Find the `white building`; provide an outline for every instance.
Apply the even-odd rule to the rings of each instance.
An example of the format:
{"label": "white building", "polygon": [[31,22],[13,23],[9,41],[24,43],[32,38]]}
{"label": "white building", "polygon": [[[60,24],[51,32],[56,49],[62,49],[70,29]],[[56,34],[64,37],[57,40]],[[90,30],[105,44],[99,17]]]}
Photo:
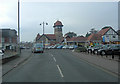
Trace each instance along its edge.
{"label": "white building", "polygon": [[107,26],[103,28],[97,33],[100,34],[102,37],[102,41],[105,42],[113,42],[118,41],[118,34],[112,27],[108,26]]}

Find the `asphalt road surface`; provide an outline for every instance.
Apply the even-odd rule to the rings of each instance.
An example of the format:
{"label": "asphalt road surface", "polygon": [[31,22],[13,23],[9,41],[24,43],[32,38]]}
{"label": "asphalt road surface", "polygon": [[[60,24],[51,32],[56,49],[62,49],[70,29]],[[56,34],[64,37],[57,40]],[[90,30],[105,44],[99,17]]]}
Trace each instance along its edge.
{"label": "asphalt road surface", "polygon": [[[73,54],[73,53],[75,53],[70,50],[62,50],[52,49],[50,50],[45,50],[45,52],[43,53],[33,53],[31,57],[27,60],[11,71],[4,76],[3,77],[3,82],[118,82],[118,78],[115,76],[111,74],[106,72],[106,71],[98,69],[98,68],[89,64]],[[30,53],[32,52],[28,52],[26,53]]]}

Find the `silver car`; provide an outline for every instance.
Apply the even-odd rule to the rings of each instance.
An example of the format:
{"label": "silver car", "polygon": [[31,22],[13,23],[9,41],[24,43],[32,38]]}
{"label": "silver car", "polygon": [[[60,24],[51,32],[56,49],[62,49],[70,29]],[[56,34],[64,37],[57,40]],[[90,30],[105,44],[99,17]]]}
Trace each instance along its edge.
{"label": "silver car", "polygon": [[44,49],[43,43],[36,43],[33,45],[32,52],[35,53],[43,53]]}

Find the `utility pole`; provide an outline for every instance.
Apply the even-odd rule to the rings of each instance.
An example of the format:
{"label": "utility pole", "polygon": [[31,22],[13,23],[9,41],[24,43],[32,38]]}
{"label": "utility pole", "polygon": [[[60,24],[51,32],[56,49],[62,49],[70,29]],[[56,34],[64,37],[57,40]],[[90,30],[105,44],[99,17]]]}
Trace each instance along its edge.
{"label": "utility pole", "polygon": [[[39,24],[42,25],[43,25],[43,36],[44,34],[45,30],[44,32],[44,26],[49,24],[43,21],[43,22]],[[43,46],[45,49],[45,44],[44,46],[45,43],[43,39],[42,44],[43,42]]]}
{"label": "utility pole", "polygon": [[21,52],[20,47],[19,43],[20,45],[20,0],[18,0],[18,42],[17,43],[19,55]]}
{"label": "utility pole", "polygon": [[20,4],[20,0],[18,0],[18,44],[20,41],[20,14],[19,16],[20,12],[20,6],[19,8]]}
{"label": "utility pole", "polygon": [[44,33],[44,25],[48,25],[48,23],[43,22],[39,24],[42,25],[43,25],[43,35]]}

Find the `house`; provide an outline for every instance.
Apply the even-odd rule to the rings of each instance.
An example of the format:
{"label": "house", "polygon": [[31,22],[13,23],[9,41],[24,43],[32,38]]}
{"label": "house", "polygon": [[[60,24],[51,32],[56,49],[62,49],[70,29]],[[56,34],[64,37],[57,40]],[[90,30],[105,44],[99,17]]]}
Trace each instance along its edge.
{"label": "house", "polygon": [[91,34],[91,35],[87,37],[86,44],[86,46],[97,45],[101,44],[102,42],[102,36],[99,34],[93,34],[95,33]]}
{"label": "house", "polygon": [[43,34],[40,36],[39,34],[36,38],[36,43],[44,43],[45,46],[53,45],[56,44],[56,39],[55,34]]}
{"label": "house", "polygon": [[0,29],[0,47],[6,49],[15,49],[17,44],[17,31],[13,29]]}
{"label": "house", "polygon": [[85,45],[87,38],[85,37],[77,36],[79,37],[66,38],[66,44],[69,45],[76,45],[80,46],[81,45]]}
{"label": "house", "polygon": [[62,43],[63,39],[62,29],[63,25],[62,22],[57,20],[54,24],[53,29],[54,27],[54,34],[44,34],[40,35],[39,32],[36,37],[36,41],[34,42],[38,43],[42,43],[43,42],[45,46],[53,45],[59,43],[59,44]]}
{"label": "house", "polygon": [[114,42],[118,41],[118,34],[113,28],[109,26],[106,26],[102,28],[99,32],[95,34],[90,34],[92,35],[88,36],[87,40],[86,44],[87,42],[87,45],[94,45],[103,44],[116,43]]}
{"label": "house", "polygon": [[107,27],[103,27],[97,34],[100,34],[102,38],[102,42],[105,44],[108,43],[113,43],[117,41],[118,41],[118,33],[110,26],[105,26]]}

